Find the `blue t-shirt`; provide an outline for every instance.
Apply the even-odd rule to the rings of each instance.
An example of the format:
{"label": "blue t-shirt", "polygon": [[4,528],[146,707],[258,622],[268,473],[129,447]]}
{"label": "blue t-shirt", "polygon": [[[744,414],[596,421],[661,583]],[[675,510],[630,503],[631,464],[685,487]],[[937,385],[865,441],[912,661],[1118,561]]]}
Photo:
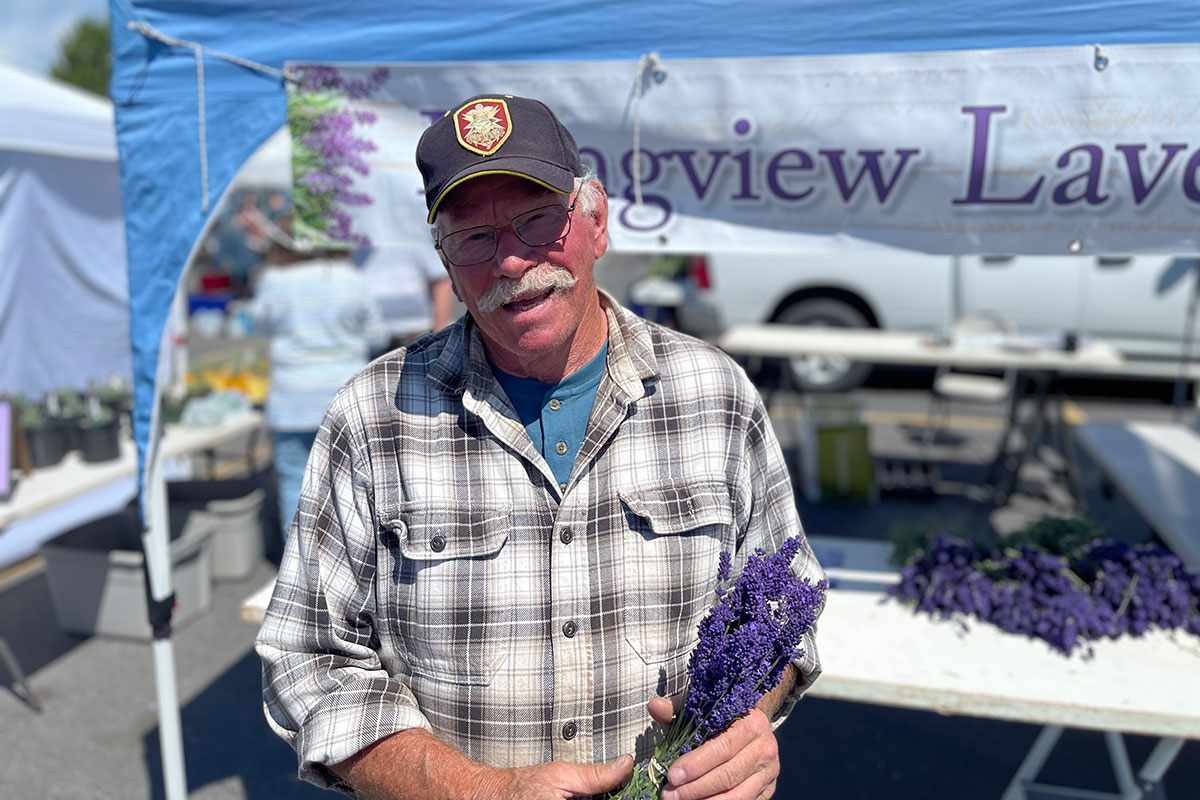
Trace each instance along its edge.
{"label": "blue t-shirt", "polygon": [[594,399],[604,371],[607,354],[607,339],[598,353],[586,364],[556,384],[511,375],[493,365],[493,371],[510,399],[533,444],[544,456],[561,488],[567,483],[575,458],[584,438]]}

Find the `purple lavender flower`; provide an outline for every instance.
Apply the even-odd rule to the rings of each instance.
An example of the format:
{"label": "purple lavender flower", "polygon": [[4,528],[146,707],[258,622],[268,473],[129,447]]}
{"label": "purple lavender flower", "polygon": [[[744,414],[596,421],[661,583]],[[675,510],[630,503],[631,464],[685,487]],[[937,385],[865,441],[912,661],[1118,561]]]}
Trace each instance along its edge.
{"label": "purple lavender flower", "polygon": [[901,581],[892,589],[894,595],[913,604],[916,610],[944,617],[972,616],[995,625],[1005,631],[1043,639],[1066,656],[1082,645],[1086,656],[1091,654],[1090,641],[1127,634],[1140,635],[1153,628],[1180,628],[1200,635],[1200,578],[1186,571],[1178,557],[1159,544],[1134,545],[1108,540],[1094,540],[1064,556],[1029,546],[986,552],[967,542],[942,535],[901,571]]}
{"label": "purple lavender flower", "polygon": [[337,68],[323,65],[304,65],[301,70],[299,86],[289,101],[289,115],[295,147],[293,164],[295,173],[294,196],[297,219],[329,240],[367,247],[370,239],[353,230],[347,207],[370,205],[374,201],[367,193],[351,191],[355,175],[368,176],[371,168],[363,155],[378,150],[374,142],[357,134],[358,128],[374,124],[378,117],[371,111],[343,107],[337,103],[337,98],[362,99],[376,93],[388,79],[387,68],[377,68],[361,80],[347,80]]}
{"label": "purple lavender flower", "polygon": [[804,541],[799,534],[787,540],[777,552],[769,556],[759,549],[751,556],[741,574],[730,587],[731,554],[722,552],[718,567],[717,601],[699,625],[699,640],[689,660],[687,694],[682,707],[655,750],[653,760],[659,767],[653,770],[648,759],[636,766],[630,783],[612,799],[656,798],[667,769],[676,758],[724,730],[728,725],[750,712],[762,696],[778,685],[788,664],[801,656],[803,637],[812,627],[823,606],[826,582],[813,585],[796,578],[790,566]]}
{"label": "purple lavender flower", "polygon": [[385,84],[390,71],[385,67],[376,68],[363,80],[346,80],[338,68],[320,64],[305,64],[299,66],[300,78],[300,89],[305,92],[334,91],[344,94],[352,99],[361,99],[371,96]]}
{"label": "purple lavender flower", "polygon": [[312,64],[300,65],[301,89],[306,92],[312,92],[334,88],[338,88],[341,84],[341,78],[339,70],[335,67]]}

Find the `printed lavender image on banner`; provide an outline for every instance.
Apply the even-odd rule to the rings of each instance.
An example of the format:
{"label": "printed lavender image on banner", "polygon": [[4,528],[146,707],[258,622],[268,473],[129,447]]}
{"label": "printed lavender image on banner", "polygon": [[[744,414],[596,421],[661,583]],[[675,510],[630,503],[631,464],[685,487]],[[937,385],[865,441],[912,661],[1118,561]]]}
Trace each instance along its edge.
{"label": "printed lavender image on banner", "polygon": [[288,122],[292,140],[294,236],[301,245],[309,248],[350,249],[370,246],[368,235],[354,229],[349,208],[373,204],[371,194],[355,190],[356,180],[371,174],[365,155],[379,149],[363,130],[375,124],[377,117],[374,112],[357,107],[357,103],[370,97],[386,82],[389,70],[380,66],[359,79],[346,79],[336,67],[324,65],[302,65],[296,69],[301,78],[288,86]]}

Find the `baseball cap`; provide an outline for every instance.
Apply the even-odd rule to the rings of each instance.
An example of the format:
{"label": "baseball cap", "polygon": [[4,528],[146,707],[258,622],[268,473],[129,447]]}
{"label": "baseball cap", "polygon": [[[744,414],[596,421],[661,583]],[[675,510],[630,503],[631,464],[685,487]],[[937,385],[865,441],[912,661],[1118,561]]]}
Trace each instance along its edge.
{"label": "baseball cap", "polygon": [[450,191],[469,179],[486,175],[515,175],[526,178],[560,194],[568,194],[574,189],[574,178],[582,174],[582,164],[577,145],[570,133],[547,106],[539,101],[510,95],[492,94],[473,97],[447,113],[428,127],[419,140],[416,153],[418,167],[423,177],[428,214],[427,222],[432,223],[441,204]]}

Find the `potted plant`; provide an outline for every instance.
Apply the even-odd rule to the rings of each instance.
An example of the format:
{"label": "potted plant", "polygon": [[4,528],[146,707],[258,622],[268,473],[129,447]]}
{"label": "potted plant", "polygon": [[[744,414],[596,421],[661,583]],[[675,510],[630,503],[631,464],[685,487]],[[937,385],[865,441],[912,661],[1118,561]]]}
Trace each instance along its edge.
{"label": "potted plant", "polygon": [[89,413],[82,418],[79,428],[79,447],[83,460],[87,463],[98,463],[117,459],[120,455],[119,421],[112,409],[97,402],[92,403]]}
{"label": "potted plant", "polygon": [[26,398],[19,397],[14,400],[18,416],[18,422],[28,444],[32,464],[35,469],[53,466],[61,461],[68,449],[67,436],[66,431],[53,419],[48,416],[41,405]]}
{"label": "potted plant", "polygon": [[64,387],[47,395],[45,405],[48,413],[53,420],[65,433],[67,451],[76,450],[80,447],[79,429],[88,412],[87,406],[83,395],[73,387]]}
{"label": "potted plant", "polygon": [[121,377],[115,375],[103,382],[92,386],[92,395],[96,397],[102,405],[111,409],[118,419],[128,419],[132,410],[132,393],[129,383]]}
{"label": "potted plant", "polygon": [[175,386],[164,389],[161,400],[160,414],[163,421],[169,423],[180,423],[184,408],[190,400],[206,396],[212,392],[211,386],[206,382],[189,377],[186,387]]}

